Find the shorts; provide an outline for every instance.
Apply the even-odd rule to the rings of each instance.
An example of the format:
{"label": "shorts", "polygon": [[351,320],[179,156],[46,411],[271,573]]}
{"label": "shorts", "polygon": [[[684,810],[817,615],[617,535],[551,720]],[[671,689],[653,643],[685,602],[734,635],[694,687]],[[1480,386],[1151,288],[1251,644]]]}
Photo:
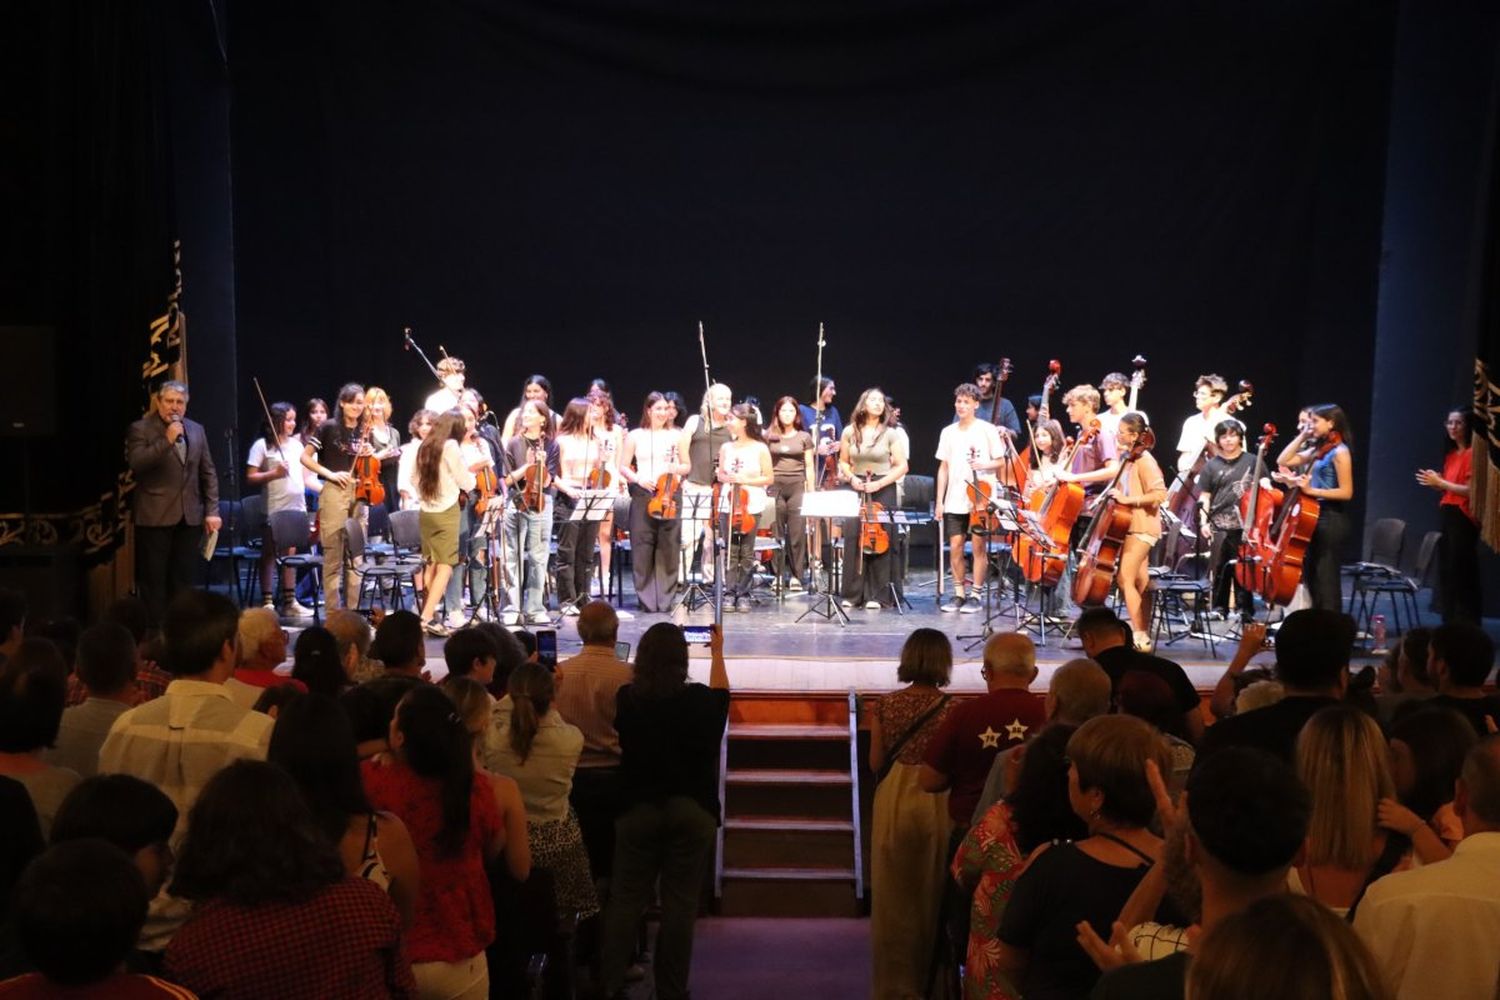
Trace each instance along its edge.
{"label": "shorts", "polygon": [[427,563],[436,564],[457,565],[459,561],[460,507],[456,503],[447,509],[439,512],[419,511],[419,525],[422,557]]}
{"label": "shorts", "polygon": [[1127,537],[1135,539],[1145,544],[1149,547],[1154,547],[1160,539],[1161,535],[1144,532],[1130,532]]}
{"label": "shorts", "polygon": [[957,536],[967,536],[970,532],[969,524],[971,515],[967,512],[961,513],[955,513],[945,512],[943,516],[943,523],[944,539],[951,539]]}

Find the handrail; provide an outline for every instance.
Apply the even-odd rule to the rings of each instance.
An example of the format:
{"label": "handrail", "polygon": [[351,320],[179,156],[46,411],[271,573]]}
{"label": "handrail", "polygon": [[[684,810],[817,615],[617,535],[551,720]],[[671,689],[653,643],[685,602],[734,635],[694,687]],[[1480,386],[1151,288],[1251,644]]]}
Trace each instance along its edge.
{"label": "handrail", "polygon": [[854,688],[848,690],[848,722],[851,788],[851,814],[853,835],[854,877],[855,899],[861,900],[865,899],[863,871],[861,817],[860,768],[858,731],[859,714],[858,707],[858,697]]}
{"label": "handrail", "polygon": [[720,812],[716,833],[714,872],[714,900],[722,899],[724,860],[727,754],[729,731],[729,722],[727,717],[721,738],[718,773],[718,797],[720,805]]}

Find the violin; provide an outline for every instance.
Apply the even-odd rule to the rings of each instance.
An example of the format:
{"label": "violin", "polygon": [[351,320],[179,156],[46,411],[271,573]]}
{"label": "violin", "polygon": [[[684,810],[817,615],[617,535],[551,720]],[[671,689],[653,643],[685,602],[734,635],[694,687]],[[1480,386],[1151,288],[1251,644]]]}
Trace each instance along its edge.
{"label": "violin", "polygon": [[[971,506],[969,521],[969,530],[971,534],[991,534],[997,532],[1000,528],[998,516],[992,507],[993,495],[992,484],[979,478],[978,473],[971,468],[971,480],[966,485],[966,493]],[[971,452],[971,460],[976,456]]]}
{"label": "violin", "polygon": [[474,509],[476,513],[485,513],[498,493],[498,481],[493,464],[481,467],[475,474],[476,482],[475,490],[477,494]]}
{"label": "violin", "polygon": [[1121,463],[1104,494],[1104,500],[1090,528],[1089,535],[1076,568],[1072,595],[1075,602],[1084,607],[1102,605],[1107,599],[1115,580],[1124,543],[1129,533],[1133,511],[1110,494],[1134,463],[1155,444],[1154,432],[1148,426],[1128,452],[1120,456]]}
{"label": "violin", "polygon": [[545,509],[546,499],[545,491],[550,482],[545,463],[545,447],[539,441],[537,445],[529,445],[533,459],[528,465],[522,477],[522,489],[519,504],[521,510],[530,513],[540,513]]}
{"label": "violin", "polygon": [[369,425],[367,421],[359,441],[363,448],[357,448],[351,472],[355,484],[354,491],[354,503],[362,502],[372,506],[384,503],[386,493],[380,478],[381,461],[372,454],[369,442]]}
{"label": "violin", "polygon": [[[713,487],[711,504],[714,510],[729,515],[729,533],[741,535],[752,534],[756,531],[758,520],[757,516],[749,511],[749,495],[747,490],[739,484],[730,483],[730,499],[727,509],[720,506],[722,483],[716,482]],[[738,473],[740,465],[739,459],[736,459],[732,473]]]}
{"label": "violin", "polygon": [[[648,516],[661,520],[676,520],[679,515],[679,505],[678,496],[681,486],[681,477],[668,471],[657,478],[654,493],[647,503]],[[670,448],[668,454],[668,465],[677,465],[677,447],[674,443]]]}
{"label": "violin", "polygon": [[880,522],[885,512],[884,506],[875,500],[867,488],[872,480],[872,473],[867,472],[863,475],[867,489],[862,493],[860,543],[862,552],[867,555],[883,555],[889,550],[890,544],[889,530]]}
{"label": "violin", "polygon": [[605,467],[605,456],[602,444],[595,466],[587,474],[585,478],[585,484],[588,489],[607,489],[612,483],[612,475]]}

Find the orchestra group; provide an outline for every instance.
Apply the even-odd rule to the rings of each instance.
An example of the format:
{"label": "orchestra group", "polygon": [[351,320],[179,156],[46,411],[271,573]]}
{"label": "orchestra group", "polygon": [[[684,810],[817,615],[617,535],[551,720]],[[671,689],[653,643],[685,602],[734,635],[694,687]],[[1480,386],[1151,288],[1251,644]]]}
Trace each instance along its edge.
{"label": "orchestra group", "polygon": [[[420,615],[428,633],[441,636],[476,614],[496,615],[509,624],[551,622],[547,596],[560,615],[572,615],[608,580],[616,536],[628,537],[637,611],[682,616],[689,586],[721,579],[724,612],[749,608],[759,535],[771,535],[776,585],[785,594],[812,588],[834,596],[842,608],[887,609],[902,601],[900,558],[906,529],[891,513],[902,508],[912,449],[897,406],[879,387],[863,390],[844,424],[833,379],[818,375],[805,402],[786,394],[767,408],[715,381],[692,410],[676,392],[650,391],[634,422],[618,408],[607,383],[597,378],[578,397],[558,397],[546,376],[530,375],[503,421],[467,382],[464,362],[447,355],[433,367],[441,385],[410,418],[404,444],[385,390],[349,383],[331,405],[313,398],[300,410],[282,401],[265,407],[269,426],[249,451],[246,481],[263,488],[268,512],[315,509],[328,607],[357,606],[364,558],[350,542],[350,519],[372,534],[395,533],[396,511],[413,511],[422,562]],[[1042,389],[1020,412],[1003,393],[1010,362],[980,364],[953,392],[954,415],[939,437],[932,515],[941,526],[952,585],[938,600],[942,612],[977,613],[990,587],[1035,593],[1048,613],[1109,601],[1117,589],[1140,647],[1150,646],[1152,562],[1173,566],[1188,553],[1207,564],[1215,613],[1248,619],[1261,605],[1340,608],[1340,554],[1351,529],[1346,509],[1355,492],[1348,419],[1337,404],[1308,406],[1298,415],[1295,433],[1277,449],[1272,425],[1253,435],[1235,414],[1251,401],[1252,386],[1209,374],[1199,377],[1174,447],[1176,475],[1170,482],[1152,453],[1158,436],[1137,402],[1146,363],[1137,357],[1133,374],[1113,373],[1061,392],[1065,422],[1052,415],[1062,366],[1052,361]],[[1444,494],[1444,582],[1463,602],[1478,593],[1461,549],[1475,547],[1468,501],[1468,433],[1459,412],[1444,469],[1419,471],[1418,480]],[[284,614],[306,615],[289,568],[278,580],[269,534],[260,579],[268,603],[279,592]],[[833,519],[802,517],[805,496],[822,489],[853,492],[859,516]]]}

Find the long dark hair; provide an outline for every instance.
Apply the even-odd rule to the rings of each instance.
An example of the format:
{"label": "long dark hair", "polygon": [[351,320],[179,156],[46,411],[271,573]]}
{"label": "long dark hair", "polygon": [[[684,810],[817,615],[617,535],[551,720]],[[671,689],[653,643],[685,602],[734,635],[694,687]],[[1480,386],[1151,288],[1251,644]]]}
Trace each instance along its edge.
{"label": "long dark hair", "polygon": [[[364,394],[364,387],[358,383],[350,382],[341,387],[337,397],[336,411],[330,416],[339,427],[346,427],[343,409],[344,404],[352,402],[355,397]],[[361,413],[357,420],[354,430],[356,434],[363,432],[369,423],[368,406]]]}
{"label": "long dark hair", "polygon": [[315,435],[319,428],[312,423],[312,414],[315,408],[320,408],[325,412],[324,420],[331,418],[332,411],[327,402],[322,397],[309,397],[302,410],[302,421],[300,427],[300,433],[304,437]]}
{"label": "long dark hair", "polygon": [[544,444],[551,441],[554,434],[555,426],[553,415],[546,403],[538,400],[524,400],[518,410],[515,430],[516,436],[524,436],[522,428],[522,419],[528,407],[536,410],[542,418],[539,440]]}
{"label": "long dark hair", "polygon": [[888,428],[894,425],[893,411],[883,390],[878,387],[871,387],[861,393],[850,419],[850,425],[860,429],[871,416],[868,405],[871,393],[879,393],[885,403],[883,412],[878,419],[881,428]]}
{"label": "long dark hair", "polygon": [[1027,745],[1016,786],[1006,797],[1015,820],[1017,845],[1025,855],[1042,843],[1055,839],[1081,839],[1087,835],[1087,825],[1072,811],[1068,791],[1068,762],[1065,746],[1077,727],[1056,722],[1048,726]]}
{"label": "long dark hair", "polygon": [[[646,395],[638,426],[643,429],[652,430],[651,410],[657,402],[669,401],[667,395],[659,391],[652,391]],[[667,425],[671,426],[670,418]]]}
{"label": "long dark hair", "polygon": [[1450,708],[1424,707],[1395,720],[1390,727],[1389,740],[1401,740],[1408,748],[1413,762],[1414,780],[1411,790],[1401,796],[1404,805],[1424,820],[1429,820],[1440,807],[1453,799],[1455,784],[1467,755],[1479,738],[1467,718]]}
{"label": "long dark hair", "polygon": [[294,643],[292,677],[302,682],[311,693],[336,698],[349,683],[343,667],[339,660],[337,641],[330,631],[320,626],[308,626],[299,635]]}
{"label": "long dark hair", "polygon": [[653,624],[642,636],[636,654],[633,687],[639,696],[646,699],[657,699],[669,697],[684,688],[687,682],[689,660],[687,643],[680,627],[668,622]]}
{"label": "long dark hair", "polygon": [[545,394],[545,401],[550,405],[553,395],[553,389],[549,379],[540,374],[533,374],[524,381],[520,397],[522,405],[526,400],[526,389],[533,385],[541,387]]}
{"label": "long dark hair", "polygon": [[451,699],[438,688],[424,685],[409,691],[397,706],[395,723],[404,740],[399,753],[415,773],[440,782],[443,824],[436,841],[440,850],[449,855],[459,853],[470,835],[470,802],[475,774],[469,734]]}
{"label": "long dark hair", "polygon": [[333,699],[317,694],[311,694],[296,699],[281,708],[272,732],[267,759],[285,770],[299,786],[317,824],[336,845],[344,835],[352,817],[371,814],[372,810],[363,786],[353,727],[344,710]]}
{"label": "long dark hair", "polygon": [[1449,409],[1445,415],[1445,425],[1446,417],[1461,413],[1464,419],[1464,442],[1462,446],[1458,445],[1444,432],[1444,454],[1472,445],[1473,427],[1473,413],[1469,406],[1457,406]]}
{"label": "long dark hair", "polygon": [[587,413],[592,400],[586,397],[575,397],[568,404],[563,414],[559,433],[565,435],[583,435],[588,433]]}
{"label": "long dark hair", "polygon": [[270,426],[264,426],[263,441],[268,449],[273,449],[277,447],[277,441],[287,414],[296,410],[292,403],[282,401],[271,403],[269,409],[271,421]]}
{"label": "long dark hair", "polygon": [[1058,458],[1064,445],[1064,433],[1060,422],[1054,419],[1049,419],[1035,428],[1034,434],[1038,434],[1045,429],[1052,441],[1050,449],[1042,453],[1039,445],[1037,450],[1053,460]]}
{"label": "long dark hair", "polygon": [[170,893],[194,901],[221,899],[246,907],[271,902],[300,902],[345,878],[345,869],[336,847],[318,826],[295,781],[277,765],[261,761],[239,760],[218,772],[203,789],[190,813],[186,836],[178,856]]}
{"label": "long dark hair", "polygon": [[462,413],[455,409],[442,413],[419,447],[415,463],[416,467],[415,478],[419,496],[424,499],[435,499],[439,485],[439,472],[446,441],[462,442],[466,433],[466,425]]}
{"label": "long dark hair", "polygon": [[554,675],[550,670],[538,664],[527,662],[519,666],[511,673],[508,683],[508,690],[513,706],[508,735],[510,745],[524,765],[530,753],[539,728],[540,721],[551,708],[555,695]]}
{"label": "long dark hair", "polygon": [[662,393],[663,397],[674,406],[675,412],[671,425],[680,428],[684,425],[689,412],[684,399],[679,392],[667,391]]}
{"label": "long dark hair", "polygon": [[740,403],[731,408],[730,414],[743,422],[746,438],[754,441],[764,443],[764,437],[754,407],[748,403]]}
{"label": "long dark hair", "polygon": [[[777,399],[771,412],[768,428],[771,432],[782,435],[805,430],[798,402],[792,395],[785,395]],[[793,422],[790,426],[782,425],[779,413],[788,402],[792,405],[794,410]]]}
{"label": "long dark hair", "polygon": [[1332,425],[1333,432],[1338,434],[1346,446],[1352,446],[1353,440],[1347,416],[1339,405],[1330,404],[1319,404],[1308,407],[1308,411],[1313,415],[1329,421]]}

